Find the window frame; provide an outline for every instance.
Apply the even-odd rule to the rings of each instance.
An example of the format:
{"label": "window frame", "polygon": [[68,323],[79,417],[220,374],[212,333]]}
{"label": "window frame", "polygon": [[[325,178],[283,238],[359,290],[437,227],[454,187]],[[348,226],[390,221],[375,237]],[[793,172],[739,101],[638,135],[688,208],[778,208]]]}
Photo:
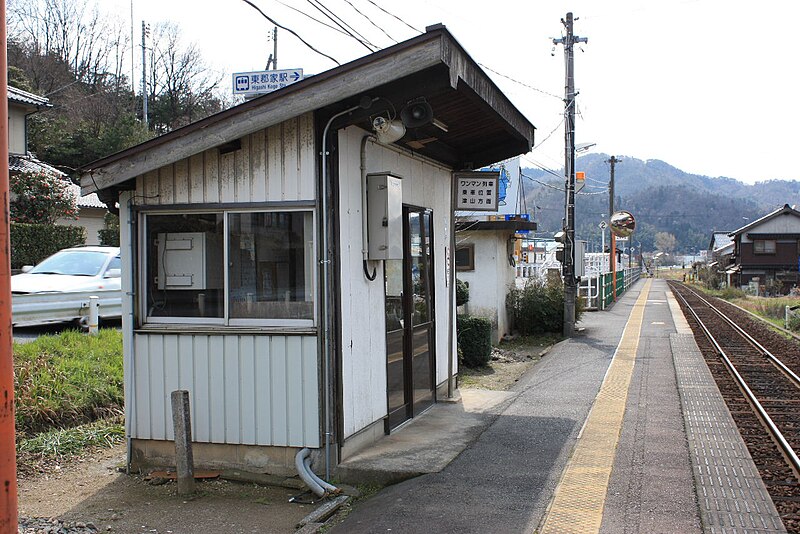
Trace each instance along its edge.
{"label": "window frame", "polygon": [[[138,322],[141,327],[153,326],[157,327],[176,326],[180,325],[214,327],[221,329],[231,329],[248,327],[307,328],[317,328],[319,312],[318,283],[318,266],[317,213],[313,206],[292,204],[286,205],[271,203],[267,206],[198,206],[187,209],[158,207],[142,207],[138,212],[138,222],[137,243],[141,256],[134,266],[136,270],[135,278],[140,288],[138,300],[139,305]],[[247,213],[299,213],[311,215],[311,236],[304,236],[305,241],[311,240],[310,263],[310,293],[313,305],[311,319],[247,318],[230,318],[230,270],[227,266],[230,262],[230,228],[229,215]],[[223,219],[222,261],[223,267],[223,317],[212,317],[152,316],[148,315],[148,295],[149,291],[147,272],[149,246],[147,240],[149,215],[187,215],[190,214],[221,214]]]}
{"label": "window frame", "polygon": [[[753,253],[756,255],[775,255],[777,252],[777,240],[771,239],[753,239]],[[766,250],[766,244],[771,242],[772,246],[772,251]],[[757,250],[757,244],[761,244],[763,248],[761,251]]]}
{"label": "window frame", "polygon": [[469,261],[467,265],[458,265],[455,256],[454,261],[456,268],[456,272],[464,272],[475,271],[475,243],[465,243],[467,244],[457,245],[455,253],[457,254],[459,250],[469,250]]}

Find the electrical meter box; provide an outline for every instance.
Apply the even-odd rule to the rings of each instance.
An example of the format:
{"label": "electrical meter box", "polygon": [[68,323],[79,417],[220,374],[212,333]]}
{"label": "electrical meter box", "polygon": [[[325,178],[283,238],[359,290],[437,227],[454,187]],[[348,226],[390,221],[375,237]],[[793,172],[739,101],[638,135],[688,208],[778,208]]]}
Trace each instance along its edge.
{"label": "electrical meter box", "polygon": [[575,260],[574,267],[574,275],[577,277],[581,277],[585,276],[585,257],[587,242],[582,240],[575,240],[575,247],[574,256]]}
{"label": "electrical meter box", "polygon": [[367,174],[367,194],[368,256],[369,260],[403,259],[402,181],[401,177],[385,172]]}
{"label": "electrical meter box", "polygon": [[195,290],[218,289],[222,287],[222,263],[221,259],[222,249],[218,236],[202,232],[188,232],[184,233],[158,233],[158,273],[157,286],[159,290]]}

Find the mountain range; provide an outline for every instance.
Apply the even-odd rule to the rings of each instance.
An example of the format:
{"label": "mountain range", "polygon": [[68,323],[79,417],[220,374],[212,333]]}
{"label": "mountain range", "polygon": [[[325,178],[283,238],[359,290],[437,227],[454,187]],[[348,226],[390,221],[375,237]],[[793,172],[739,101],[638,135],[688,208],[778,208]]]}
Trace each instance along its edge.
{"label": "mountain range", "polygon": [[[642,160],[631,157],[619,157],[615,167],[615,211],[624,210],[631,212],[636,220],[636,230],[632,244],[646,252],[655,250],[655,233],[662,232],[673,234],[677,241],[676,252],[690,253],[707,249],[713,231],[733,231],[785,204],[800,204],[800,181],[771,180],[749,184],[731,178],[702,176],[685,172],[660,160]],[[585,186],[576,196],[576,237],[590,242],[590,250],[599,251],[601,243],[600,222],[608,219],[609,203],[608,188],[610,176],[609,155],[599,153],[577,157],[575,169],[586,174]],[[561,229],[565,203],[563,169],[556,172],[534,168],[522,168],[522,184],[527,210],[538,224],[538,235],[550,235]]]}

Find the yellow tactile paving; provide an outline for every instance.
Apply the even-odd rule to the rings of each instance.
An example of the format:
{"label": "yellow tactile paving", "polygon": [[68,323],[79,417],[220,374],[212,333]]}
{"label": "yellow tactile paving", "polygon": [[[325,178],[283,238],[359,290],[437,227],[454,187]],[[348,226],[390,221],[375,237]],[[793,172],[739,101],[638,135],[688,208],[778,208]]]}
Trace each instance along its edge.
{"label": "yellow tactile paving", "polygon": [[611,364],[579,438],[576,447],[557,488],[547,516],[538,532],[542,534],[597,533],[601,525],[605,498],[624,416],[627,396],[636,357],[645,307],[652,281],[648,279],[634,306]]}

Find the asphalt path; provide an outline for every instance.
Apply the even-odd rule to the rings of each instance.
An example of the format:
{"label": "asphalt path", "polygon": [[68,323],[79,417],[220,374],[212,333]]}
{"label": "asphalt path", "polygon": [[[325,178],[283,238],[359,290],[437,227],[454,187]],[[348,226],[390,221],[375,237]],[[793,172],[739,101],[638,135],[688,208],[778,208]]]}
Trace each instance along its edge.
{"label": "asphalt path", "polygon": [[459,533],[532,532],[539,524],[612,358],[633,305],[643,285],[637,283],[609,312],[586,314],[580,324],[584,329],[582,334],[556,345],[547,356],[519,381],[514,389],[520,394],[482,435],[441,472],[423,476],[386,488],[371,498],[359,503],[343,523],[331,530],[335,533]]}

